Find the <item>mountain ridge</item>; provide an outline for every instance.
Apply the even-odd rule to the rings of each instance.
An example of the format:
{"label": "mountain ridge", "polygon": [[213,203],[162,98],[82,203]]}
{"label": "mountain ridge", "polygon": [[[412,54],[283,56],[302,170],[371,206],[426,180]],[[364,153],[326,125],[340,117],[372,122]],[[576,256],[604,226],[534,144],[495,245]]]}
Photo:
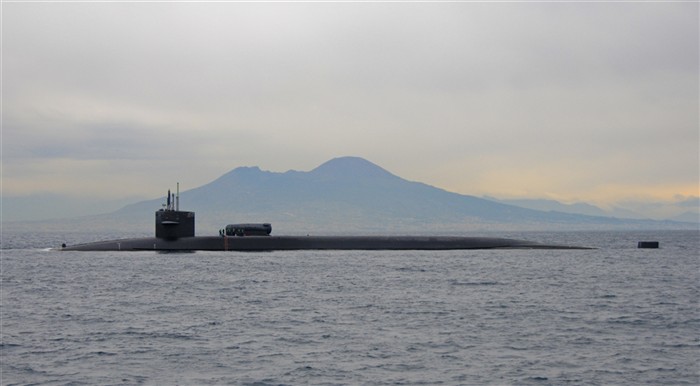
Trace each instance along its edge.
{"label": "mountain ridge", "polygon": [[[357,157],[339,157],[330,160],[309,171],[269,172],[256,166],[238,167],[207,184],[181,193],[181,209],[197,211],[198,224],[203,223],[208,229],[234,222],[270,222],[284,232],[326,231],[406,231],[488,229],[512,227],[557,228],[564,226],[606,226],[641,225],[633,220],[622,220],[614,218],[558,212],[546,212],[451,192],[423,183],[406,180],[365,159]],[[117,211],[118,215],[136,214],[159,207],[157,199],[129,205]]]}
{"label": "mountain ridge", "polygon": [[[276,234],[325,233],[363,233],[372,232],[395,233],[462,233],[466,231],[495,229],[542,230],[666,228],[691,229],[697,225],[682,222],[624,219],[597,215],[596,208],[587,204],[575,207],[595,212],[583,214],[565,213],[566,205],[554,202],[545,202],[558,210],[539,210],[493,199],[455,193],[420,182],[406,180],[361,157],[340,157],[329,160],[309,171],[270,172],[255,166],[238,166],[206,184],[180,193],[180,209],[197,212],[197,234],[214,234],[227,223],[272,222]],[[82,222],[102,226],[119,225],[135,229],[153,229],[153,213],[166,202],[164,196],[159,198],[135,202],[109,213],[82,218]],[[76,224],[81,222],[74,219],[69,223]]]}

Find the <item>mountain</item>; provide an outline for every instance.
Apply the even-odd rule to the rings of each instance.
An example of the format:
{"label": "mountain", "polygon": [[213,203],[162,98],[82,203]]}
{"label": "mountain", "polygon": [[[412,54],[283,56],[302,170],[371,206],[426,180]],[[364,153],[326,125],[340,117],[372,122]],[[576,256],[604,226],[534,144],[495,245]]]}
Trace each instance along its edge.
{"label": "mountain", "polygon": [[697,213],[689,212],[685,212],[681,214],[676,216],[671,220],[675,221],[693,223],[700,223],[700,217]]}
{"label": "mountain", "polygon": [[[502,229],[568,229],[577,228],[670,226],[666,223],[637,220],[623,220],[601,216],[541,211],[450,192],[423,183],[408,181],[364,159],[356,157],[343,157],[333,159],[308,172],[290,171],[282,173],[264,171],[257,167],[241,167],[234,169],[208,184],[180,193],[180,209],[196,211],[198,234],[214,234],[227,223],[271,222],[275,234],[333,233],[342,232],[358,233],[375,232],[443,232],[462,233],[467,230]],[[113,221],[127,223],[131,221],[147,221],[152,224],[153,212],[165,202],[164,198],[129,205],[109,215]]]}
{"label": "mountain", "polygon": [[491,197],[483,197],[487,199],[498,202],[541,211],[550,211],[586,215],[591,216],[616,217],[626,219],[644,219],[645,216],[627,209],[616,207],[611,210],[605,210],[593,205],[587,203],[581,202],[570,204],[561,203],[555,200],[545,199],[498,199]]}
{"label": "mountain", "polygon": [[596,206],[585,203],[564,204],[554,200],[540,199],[499,199],[491,197],[483,197],[493,201],[535,210],[560,212],[593,216],[612,217],[624,219],[640,219],[663,220],[700,224],[700,207],[697,197],[692,197],[678,201],[660,202],[623,202],[609,209],[602,209]]}
{"label": "mountain", "polygon": [[94,197],[73,197],[50,193],[39,193],[26,196],[16,196],[18,197],[6,196],[2,197],[2,222],[23,221],[40,221],[50,219],[60,219],[69,216],[84,216],[118,210],[129,203],[143,199],[143,197],[135,198],[129,198],[114,200],[106,200]]}
{"label": "mountain", "polygon": [[[419,182],[408,181],[364,159],[356,157],[342,157],[333,159],[308,172],[290,170],[283,173],[264,171],[257,167],[237,167],[208,184],[180,193],[180,209],[196,212],[196,234],[201,235],[212,235],[228,223],[266,222],[273,223],[273,234],[385,233],[462,234],[469,231],[502,230],[698,229],[697,220],[689,222],[642,220],[615,218],[605,214],[598,208],[586,204],[566,205],[545,200],[535,203],[505,202],[454,193]],[[154,214],[166,201],[165,194],[160,198],[137,202],[110,213],[56,220],[11,223],[11,228],[21,231],[49,230],[63,232],[67,230],[109,233],[113,231],[141,234],[153,232]],[[677,220],[694,220],[691,214]]]}
{"label": "mountain", "polygon": [[553,211],[566,213],[579,214],[593,216],[609,216],[610,214],[598,207],[585,203],[564,204],[554,200],[544,199],[498,199],[490,197],[483,197],[490,200],[520,207],[542,211]]}

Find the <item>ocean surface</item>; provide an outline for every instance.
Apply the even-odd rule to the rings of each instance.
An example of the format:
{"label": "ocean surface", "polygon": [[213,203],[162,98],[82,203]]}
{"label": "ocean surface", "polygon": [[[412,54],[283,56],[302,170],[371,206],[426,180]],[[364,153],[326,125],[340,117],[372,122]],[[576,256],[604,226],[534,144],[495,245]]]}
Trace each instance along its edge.
{"label": "ocean surface", "polygon": [[[142,252],[60,252],[47,248],[103,238],[96,234],[62,233],[15,233],[5,230],[2,237],[1,284],[1,383],[51,385],[143,384],[328,385],[440,384],[595,385],[696,385],[700,384],[700,234],[696,231],[592,232],[480,234],[599,248],[590,250],[368,251],[305,251],[250,253],[222,252],[170,253]],[[661,249],[637,249],[637,241],[660,241]]]}

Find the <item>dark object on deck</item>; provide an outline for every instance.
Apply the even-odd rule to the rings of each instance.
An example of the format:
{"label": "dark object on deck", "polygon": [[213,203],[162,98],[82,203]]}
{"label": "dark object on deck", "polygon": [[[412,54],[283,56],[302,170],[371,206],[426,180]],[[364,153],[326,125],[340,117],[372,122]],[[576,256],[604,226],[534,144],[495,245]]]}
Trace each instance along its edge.
{"label": "dark object on deck", "polygon": [[223,229],[219,232],[221,236],[270,236],[272,229],[271,224],[267,223],[263,223],[261,224],[229,224]]}
{"label": "dark object on deck", "polygon": [[642,241],[638,242],[638,248],[652,249],[656,249],[659,248],[659,242],[657,241]]}

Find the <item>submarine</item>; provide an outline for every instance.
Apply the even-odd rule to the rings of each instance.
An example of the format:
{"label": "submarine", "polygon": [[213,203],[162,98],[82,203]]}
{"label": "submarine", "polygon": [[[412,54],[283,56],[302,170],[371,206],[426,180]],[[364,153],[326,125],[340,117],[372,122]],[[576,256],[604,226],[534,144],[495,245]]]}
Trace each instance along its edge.
{"label": "submarine", "polygon": [[250,224],[229,224],[219,231],[219,235],[209,236],[195,236],[195,213],[191,211],[180,211],[179,206],[179,183],[177,196],[168,191],[166,204],[155,212],[155,237],[117,239],[73,245],[62,244],[61,251],[180,251],[184,252],[199,251],[279,251],[302,250],[459,250],[482,249],[591,249],[583,247],[547,244],[507,238],[444,236],[397,236],[377,235],[355,236],[272,236],[272,227],[270,223]]}

